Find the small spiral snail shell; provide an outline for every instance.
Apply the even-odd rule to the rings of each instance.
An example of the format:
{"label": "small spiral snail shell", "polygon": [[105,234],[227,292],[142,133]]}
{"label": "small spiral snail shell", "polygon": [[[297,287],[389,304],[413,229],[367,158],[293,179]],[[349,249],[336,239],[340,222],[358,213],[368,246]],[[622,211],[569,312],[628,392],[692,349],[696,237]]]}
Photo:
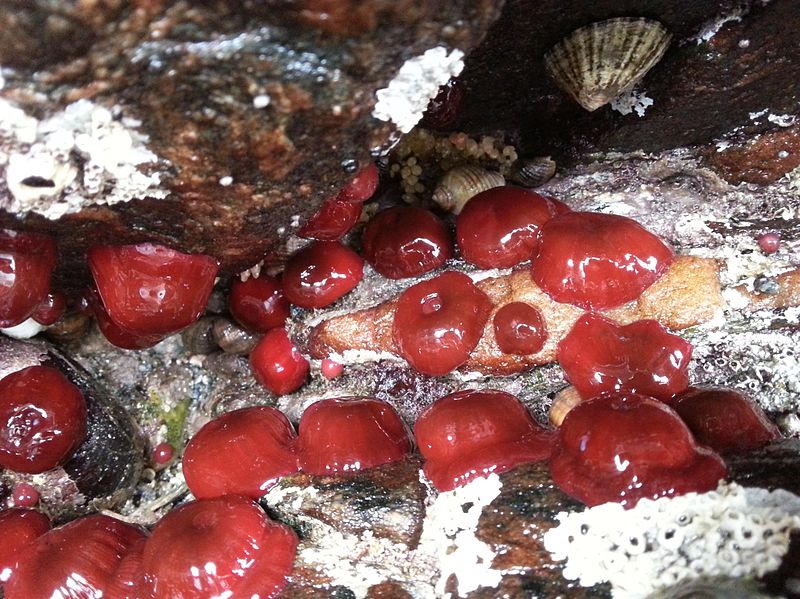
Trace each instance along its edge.
{"label": "small spiral snail shell", "polygon": [[555,427],[560,427],[568,412],[582,400],[576,388],[572,386],[568,386],[557,393],[554,398],[549,413],[549,420]]}
{"label": "small spiral snail shell", "polygon": [[181,332],[181,338],[186,349],[193,355],[207,355],[218,349],[219,347],[213,333],[214,325],[217,318],[205,316],[201,318],[189,327]]}
{"label": "small spiral snail shell", "polygon": [[219,347],[226,353],[240,355],[245,355],[249,354],[258,342],[259,337],[245,330],[226,318],[215,318],[212,329],[213,338]]}
{"label": "small spiral snail shell", "polygon": [[504,177],[498,173],[471,165],[464,165],[452,169],[443,175],[433,193],[432,198],[440,207],[455,214],[459,214],[467,202],[477,194],[492,188],[503,186],[505,182]]}
{"label": "small spiral snail shell", "polygon": [[512,165],[509,179],[514,183],[521,186],[531,188],[541,186],[552,178],[556,171],[556,163],[548,156],[546,157],[539,157],[518,160]]}

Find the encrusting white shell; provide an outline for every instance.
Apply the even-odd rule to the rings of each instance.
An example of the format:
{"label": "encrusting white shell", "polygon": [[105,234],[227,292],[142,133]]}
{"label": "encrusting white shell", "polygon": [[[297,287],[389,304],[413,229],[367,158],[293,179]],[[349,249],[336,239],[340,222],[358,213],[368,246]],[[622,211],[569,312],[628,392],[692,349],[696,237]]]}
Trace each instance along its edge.
{"label": "encrusting white shell", "polygon": [[610,102],[632,87],[661,59],[669,44],[671,35],[660,22],[643,18],[623,17],[593,23],[575,30],[547,52],[544,58],[546,68],[551,77],[580,104],[588,111],[593,111]]}

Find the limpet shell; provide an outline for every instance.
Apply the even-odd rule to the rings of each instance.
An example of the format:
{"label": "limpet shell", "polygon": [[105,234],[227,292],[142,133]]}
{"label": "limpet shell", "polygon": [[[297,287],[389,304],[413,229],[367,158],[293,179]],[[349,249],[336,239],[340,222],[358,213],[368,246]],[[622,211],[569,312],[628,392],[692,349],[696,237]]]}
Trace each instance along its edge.
{"label": "limpet shell", "polygon": [[631,88],[661,59],[671,40],[671,35],[661,23],[649,19],[634,17],[623,17],[593,23],[575,30],[546,53],[544,58],[545,66],[550,76],[586,110],[592,111],[612,101]]}
{"label": "limpet shell", "polygon": [[505,178],[497,172],[489,171],[480,167],[469,165],[465,165],[451,169],[443,175],[433,193],[432,198],[440,207],[455,214],[459,214],[466,203],[477,194],[486,190],[505,185]]}
{"label": "limpet shell", "polygon": [[530,188],[541,186],[552,178],[556,171],[556,163],[548,156],[525,159],[520,159],[513,163],[509,177],[512,182],[521,186]]}

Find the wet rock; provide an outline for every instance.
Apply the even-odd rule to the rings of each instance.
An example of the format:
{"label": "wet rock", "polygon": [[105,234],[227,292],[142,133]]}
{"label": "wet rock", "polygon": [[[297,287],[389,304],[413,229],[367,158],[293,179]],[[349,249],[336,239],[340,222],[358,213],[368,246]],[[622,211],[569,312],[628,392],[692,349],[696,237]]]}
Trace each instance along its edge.
{"label": "wet rock", "polygon": [[710,150],[707,160],[709,164],[729,182],[734,184],[745,183],[767,184],[776,181],[788,172],[800,166],[800,125],[769,132],[746,140],[740,143],[735,143],[716,151]]}
{"label": "wet rock", "polygon": [[[469,51],[478,41],[499,10],[498,3],[474,0],[397,3],[305,0],[301,2],[180,2],[174,1],[106,2],[95,11],[95,3],[58,1],[52,2],[12,2],[0,8],[0,62],[7,67],[2,97],[35,119],[47,119],[79,100],[111,111],[106,128],[133,139],[137,169],[158,186],[125,186],[118,171],[101,179],[102,191],[87,192],[87,178],[100,176],[84,151],[71,167],[30,174],[73,193],[73,201],[90,194],[99,203],[52,221],[32,212],[20,223],[12,213],[0,214],[0,225],[52,232],[58,239],[61,258],[56,277],[59,288],[76,289],[88,279],[83,256],[89,244],[152,241],[217,257],[229,273],[251,266],[289,234],[289,222],[306,217],[349,178],[353,161],[365,166],[371,158],[369,150],[385,145],[394,127],[371,116],[376,90],[385,87],[406,60],[438,45]],[[0,142],[4,153],[26,152],[24,140],[5,137]],[[12,203],[10,183],[1,181],[0,207]],[[109,204],[109,189],[135,201]],[[97,159],[100,163],[118,148],[112,145]],[[28,185],[23,192],[36,196],[42,189]]]}

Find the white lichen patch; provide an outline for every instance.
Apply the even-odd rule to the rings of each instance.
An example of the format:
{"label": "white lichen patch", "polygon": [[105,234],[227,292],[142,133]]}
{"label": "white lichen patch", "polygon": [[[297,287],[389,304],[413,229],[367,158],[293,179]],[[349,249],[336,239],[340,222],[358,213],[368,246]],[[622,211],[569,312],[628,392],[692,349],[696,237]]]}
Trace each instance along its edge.
{"label": "white lichen patch", "polygon": [[[0,136],[3,152],[8,158],[4,175],[10,196],[5,198],[2,207],[14,213],[23,214],[33,211],[51,219],[56,219],[66,214],[78,212],[88,205],[99,204],[110,205],[139,198],[164,198],[169,192],[162,188],[160,173],[153,169],[164,164],[146,145],[147,137],[136,130],[140,122],[113,114],[108,108],[83,99],[69,105],[63,110],[41,121],[29,115],[5,100],[0,100]],[[151,167],[152,172],[145,172],[144,167]]]}
{"label": "white lichen patch", "polygon": [[645,92],[635,89],[630,89],[619,96],[611,102],[611,108],[616,111],[624,115],[634,112],[641,118],[645,115],[647,108],[653,105],[654,101],[647,96]]}
{"label": "white lichen patch", "polygon": [[445,47],[437,46],[420,55],[407,60],[386,88],[381,89],[376,92],[377,101],[372,113],[374,117],[380,120],[393,122],[401,132],[408,133],[421,119],[430,99],[436,96],[440,86],[446,84],[450,78],[459,75],[464,66],[463,60],[464,54],[458,48],[449,52]]}
{"label": "white lichen patch", "polygon": [[660,588],[668,587],[678,582],[705,577],[758,577],[778,568],[787,550],[791,531],[800,528],[800,497],[783,490],[769,491],[757,488],[744,488],[736,484],[721,483],[716,491],[700,494],[692,493],[672,499],[641,500],[634,509],[626,510],[616,503],[603,504],[578,513],[561,512],[557,517],[561,524],[544,534],[544,544],[556,560],[566,560],[563,576],[588,587],[608,580],[612,585],[615,598],[643,597]]}
{"label": "white lichen patch", "polygon": [[500,493],[502,484],[497,473],[478,478],[459,488],[438,494],[428,507],[425,518],[418,552],[427,552],[435,556],[440,572],[435,588],[437,597],[448,597],[445,588],[450,576],[454,575],[457,583],[455,595],[460,597],[481,587],[495,587],[501,582],[502,572],[491,567],[496,554],[490,546],[477,538],[475,534],[484,507],[490,504]]}
{"label": "white lichen patch", "polygon": [[693,38],[698,46],[709,41],[720,31],[725,24],[733,22],[739,22],[747,11],[745,8],[737,8],[727,14],[720,15],[704,23],[699,32]]}

